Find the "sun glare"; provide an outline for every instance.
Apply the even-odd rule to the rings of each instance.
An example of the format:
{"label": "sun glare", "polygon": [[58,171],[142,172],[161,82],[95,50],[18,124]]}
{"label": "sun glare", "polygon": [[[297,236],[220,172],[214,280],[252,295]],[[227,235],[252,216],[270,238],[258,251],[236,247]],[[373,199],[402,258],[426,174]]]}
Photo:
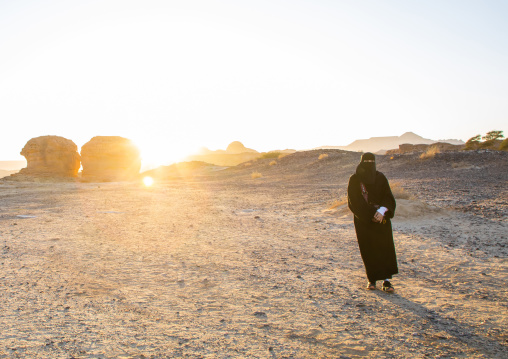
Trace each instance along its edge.
{"label": "sun glare", "polygon": [[149,187],[153,185],[154,183],[154,181],[152,177],[147,176],[143,178],[143,182],[145,186]]}
{"label": "sun glare", "polygon": [[187,156],[197,153],[199,147],[197,146],[187,145],[178,143],[159,145],[164,140],[155,136],[151,136],[148,138],[144,138],[139,135],[139,137],[132,136],[132,139],[140,151],[142,162],[141,172],[156,168],[160,166],[167,166],[177,162],[185,161]]}

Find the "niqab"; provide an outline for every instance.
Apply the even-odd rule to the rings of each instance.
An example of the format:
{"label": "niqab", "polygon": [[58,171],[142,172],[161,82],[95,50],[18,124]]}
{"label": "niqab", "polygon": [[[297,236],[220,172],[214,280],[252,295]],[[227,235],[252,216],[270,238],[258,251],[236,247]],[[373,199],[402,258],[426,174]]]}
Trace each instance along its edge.
{"label": "niqab", "polygon": [[374,184],[376,176],[376,172],[375,155],[369,152],[362,155],[360,164],[358,165],[356,170],[356,174],[360,179],[360,181],[366,184]]}

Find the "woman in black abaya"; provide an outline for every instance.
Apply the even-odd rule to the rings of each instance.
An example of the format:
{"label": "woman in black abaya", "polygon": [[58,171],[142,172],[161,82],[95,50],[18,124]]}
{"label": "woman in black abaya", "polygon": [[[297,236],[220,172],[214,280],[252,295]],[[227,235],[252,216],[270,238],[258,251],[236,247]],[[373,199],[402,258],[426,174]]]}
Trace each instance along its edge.
{"label": "woman in black abaya", "polygon": [[368,289],[376,289],[376,281],[383,280],[383,290],[393,293],[394,289],[390,281],[393,275],[397,274],[398,270],[391,223],[390,219],[394,216],[396,204],[387,179],[381,172],[376,171],[375,156],[371,153],[364,153],[354,175],[350,176],[348,187],[348,205],[354,216],[354,223],[360,251],[365,267],[368,280]]}

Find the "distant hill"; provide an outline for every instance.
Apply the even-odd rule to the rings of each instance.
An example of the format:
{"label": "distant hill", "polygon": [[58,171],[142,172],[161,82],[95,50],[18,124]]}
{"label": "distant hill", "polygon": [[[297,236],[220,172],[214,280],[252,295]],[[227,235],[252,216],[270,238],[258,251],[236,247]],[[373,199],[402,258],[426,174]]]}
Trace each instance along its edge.
{"label": "distant hill", "polygon": [[442,142],[457,145],[464,144],[464,142],[460,140],[441,140],[437,141],[424,138],[412,132],[407,132],[400,136],[374,137],[367,139],[359,139],[346,146],[335,146],[319,147],[326,149],[340,149],[349,151],[362,152],[385,153],[387,150],[396,149],[402,144],[432,144],[438,142]]}
{"label": "distant hill", "polygon": [[202,148],[199,154],[188,156],[185,161],[194,161],[203,162],[220,166],[234,166],[244,162],[258,158],[261,154],[257,151],[246,147],[239,141],[234,141],[228,145],[227,150],[222,150],[212,151],[206,148]]}

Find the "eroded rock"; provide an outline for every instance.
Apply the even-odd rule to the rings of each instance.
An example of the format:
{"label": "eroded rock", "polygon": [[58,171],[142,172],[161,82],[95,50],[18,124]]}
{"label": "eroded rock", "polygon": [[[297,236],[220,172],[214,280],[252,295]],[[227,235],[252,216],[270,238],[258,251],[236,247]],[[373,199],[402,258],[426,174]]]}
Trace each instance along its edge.
{"label": "eroded rock", "polygon": [[131,180],[138,177],[141,166],[140,152],[131,140],[117,136],[95,136],[81,148],[82,174],[82,178],[90,180],[109,181]]}
{"label": "eroded rock", "polygon": [[23,175],[47,177],[76,177],[80,167],[80,156],[77,150],[77,146],[72,140],[57,136],[42,136],[30,139],[23,148],[20,154],[26,158],[27,162],[27,167],[21,170],[19,174]]}

